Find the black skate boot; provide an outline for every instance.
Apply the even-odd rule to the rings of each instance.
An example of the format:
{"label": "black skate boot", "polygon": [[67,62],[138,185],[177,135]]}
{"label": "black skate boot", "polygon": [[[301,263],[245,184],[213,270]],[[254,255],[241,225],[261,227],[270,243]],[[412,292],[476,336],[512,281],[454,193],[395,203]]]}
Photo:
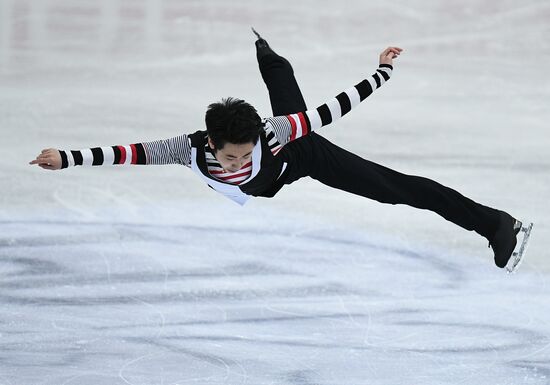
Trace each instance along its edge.
{"label": "black skate boot", "polygon": [[258,60],[262,57],[268,54],[275,54],[275,53],[271,48],[265,39],[262,38],[257,31],[253,28],[252,29],[253,33],[257,36],[257,40],[255,43],[256,48],[257,52],[257,56]]}
{"label": "black skate boot", "polygon": [[507,265],[517,244],[517,235],[522,227],[522,223],[505,212],[500,211],[500,220],[497,229],[493,235],[489,240],[489,246],[493,249],[495,262],[498,267],[503,268]]}

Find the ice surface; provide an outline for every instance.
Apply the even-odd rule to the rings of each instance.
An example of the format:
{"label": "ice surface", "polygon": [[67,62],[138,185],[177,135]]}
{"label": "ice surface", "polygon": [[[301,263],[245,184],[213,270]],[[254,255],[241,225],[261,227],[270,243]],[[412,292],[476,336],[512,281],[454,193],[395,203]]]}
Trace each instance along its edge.
{"label": "ice surface", "polygon": [[[391,2],[246,1],[0,0],[0,126],[3,160],[0,171],[0,384],[300,384],[550,384],[550,323],[549,253],[550,139],[548,132],[550,92],[550,5],[543,1],[439,1]],[[270,116],[269,100],[257,69],[250,26],[256,27],[277,51],[291,60],[309,107],[322,103],[375,70],[378,53],[389,44],[404,47],[391,80],[369,100],[321,134],[362,156],[405,172],[431,177],[485,204],[503,209],[535,225],[526,260],[515,276],[494,267],[484,240],[424,211],[375,203],[305,180],[283,189],[275,199],[256,199],[241,208],[207,188],[187,169],[180,166],[77,168],[51,173],[26,164],[43,148],[83,148],[165,138],[201,129],[206,105],[230,94],[252,102],[263,116]]]}

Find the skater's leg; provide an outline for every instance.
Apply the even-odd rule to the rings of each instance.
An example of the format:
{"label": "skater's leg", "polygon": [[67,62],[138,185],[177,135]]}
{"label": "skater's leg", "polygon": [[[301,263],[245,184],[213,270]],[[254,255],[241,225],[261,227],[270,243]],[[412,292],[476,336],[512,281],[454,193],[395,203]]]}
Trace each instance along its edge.
{"label": "skater's leg", "polygon": [[278,116],[285,115],[308,110],[299,87],[295,78],[293,69],[288,60],[274,52],[269,46],[265,40],[260,37],[256,42],[257,59],[262,77],[268,89],[273,113],[273,116]]}
{"label": "skater's leg", "polygon": [[403,174],[362,158],[339,147],[314,132],[286,145],[280,153],[284,160],[290,165],[281,179],[283,184],[290,184],[305,176],[309,176],[329,186],[385,203],[394,204],[404,204],[417,208],[433,211],[449,221],[465,229],[474,231],[488,239],[494,252],[494,259],[497,266],[502,268],[507,265],[516,245],[518,232],[522,225],[506,212],[482,205],[443,185],[427,178]]}
{"label": "skater's leg", "polygon": [[404,204],[417,208],[433,211],[448,220],[468,230],[472,230],[489,239],[494,235],[500,220],[500,212],[496,210],[477,203],[454,190],[427,178],[403,174],[362,158],[335,145],[313,132],[310,138],[312,142],[312,155],[311,166],[308,171],[310,176],[329,186],[385,203],[394,204]]}

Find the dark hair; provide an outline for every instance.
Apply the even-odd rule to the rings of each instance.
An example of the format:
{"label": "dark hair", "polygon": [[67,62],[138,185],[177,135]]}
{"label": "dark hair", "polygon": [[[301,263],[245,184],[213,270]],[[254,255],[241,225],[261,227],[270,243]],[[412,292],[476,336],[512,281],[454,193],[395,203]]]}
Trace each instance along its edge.
{"label": "dark hair", "polygon": [[222,149],[226,143],[242,144],[251,142],[255,145],[259,138],[259,134],[261,127],[261,119],[254,107],[242,100],[233,97],[223,98],[220,102],[210,104],[207,109],[205,119],[208,135],[216,149]]}

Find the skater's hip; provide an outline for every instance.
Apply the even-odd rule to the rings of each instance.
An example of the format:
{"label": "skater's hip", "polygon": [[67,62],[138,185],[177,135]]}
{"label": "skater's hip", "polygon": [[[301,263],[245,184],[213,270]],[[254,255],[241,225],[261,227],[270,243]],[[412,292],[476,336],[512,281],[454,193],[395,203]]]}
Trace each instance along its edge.
{"label": "skater's hip", "polygon": [[269,184],[265,184],[261,189],[257,189],[250,195],[265,197],[272,197],[281,190],[284,185],[290,184],[306,176],[314,176],[319,170],[323,163],[323,158],[325,158],[331,146],[335,146],[326,139],[314,132],[308,135],[287,143],[275,157],[278,170],[279,171],[271,175],[275,176]]}

